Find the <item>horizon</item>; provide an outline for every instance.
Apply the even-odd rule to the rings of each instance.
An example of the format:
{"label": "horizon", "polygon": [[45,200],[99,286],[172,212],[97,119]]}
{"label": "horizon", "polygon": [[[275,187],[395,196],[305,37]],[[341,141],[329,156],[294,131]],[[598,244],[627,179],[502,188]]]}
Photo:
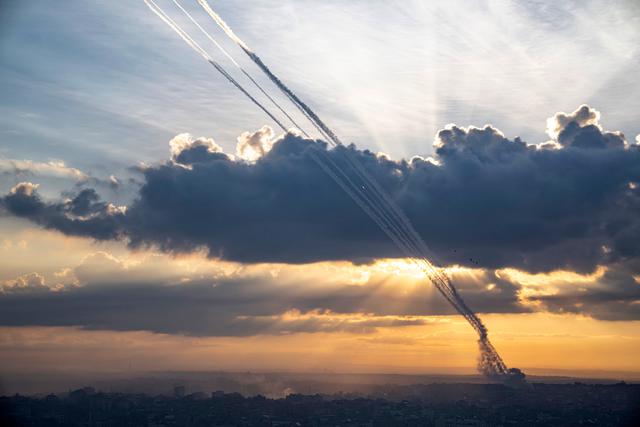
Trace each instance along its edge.
{"label": "horizon", "polygon": [[[62,396],[69,392],[90,387],[98,392],[155,395],[171,395],[176,386],[184,386],[190,394],[194,393],[223,391],[227,393],[239,393],[246,397],[264,394],[268,398],[279,398],[296,392],[296,388],[302,388],[305,394],[329,394],[350,391],[367,396],[368,387],[378,387],[411,386],[483,384],[503,385],[498,381],[490,382],[478,372],[463,374],[442,372],[410,374],[396,373],[281,372],[267,371],[185,371],[119,372],[31,373],[3,375],[3,380],[0,384],[0,396],[16,395],[41,397],[52,394]],[[640,375],[628,377],[599,375],[595,372],[584,372],[582,376],[554,374],[543,374],[532,372],[526,377],[530,384],[553,385],[585,384],[590,385],[614,385],[619,384],[640,385]]]}

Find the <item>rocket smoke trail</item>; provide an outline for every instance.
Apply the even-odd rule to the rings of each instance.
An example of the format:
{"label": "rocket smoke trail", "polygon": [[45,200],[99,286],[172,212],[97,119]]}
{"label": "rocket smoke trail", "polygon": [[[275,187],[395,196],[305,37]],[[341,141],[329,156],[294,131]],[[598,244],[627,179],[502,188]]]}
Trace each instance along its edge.
{"label": "rocket smoke trail", "polygon": [[[274,74],[270,70],[254,52],[240,39],[224,21],[209,5],[205,0],[198,0],[198,2],[209,15],[223,30],[250,58],[290,100],[315,127],[328,143],[339,147],[342,143],[332,130]],[[370,203],[375,203],[380,200],[371,200],[371,197],[384,199],[382,203],[388,205],[386,210],[382,209],[379,213],[388,219],[389,211],[402,224],[408,224],[408,220],[395,205],[390,198],[368,174],[360,164],[346,151],[344,156],[352,168],[359,176],[365,185],[356,186],[358,193],[362,189],[369,192],[362,197],[370,199]],[[415,230],[410,229],[413,238],[419,242],[421,247],[427,248]],[[395,233],[402,233],[392,221],[387,221],[387,227],[391,227]],[[387,231],[385,226],[382,230]]]}
{"label": "rocket smoke trail", "polygon": [[[319,164],[402,250],[409,259],[421,266],[431,280],[443,295],[469,322],[479,335],[481,352],[480,369],[483,373],[494,376],[504,376],[507,372],[506,367],[489,341],[485,327],[480,320],[466,305],[450,282],[447,276],[434,266],[424,254],[429,254],[428,249],[408,220],[391,199],[354,159],[345,151],[345,157],[364,185],[357,184],[326,155],[324,161],[331,164],[326,164],[313,153],[314,157]],[[320,120],[318,116],[278,79],[254,53],[244,44],[206,3],[198,0],[205,10],[286,95],[314,125],[327,140],[337,147],[343,145],[337,136]],[[224,74],[239,89],[253,100],[241,86]],[[256,102],[271,118],[273,116]],[[184,35],[178,33],[192,46]],[[177,31],[175,25],[171,27]]]}
{"label": "rocket smoke trail", "polygon": [[187,45],[197,52],[211,65],[231,83],[274,121],[282,130],[286,132],[287,128],[271,113],[257,100],[240,85],[222,66],[212,59],[200,45],[195,41],[152,0],[144,0],[145,4],[163,21],[183,39]]}
{"label": "rocket smoke trail", "polygon": [[[206,0],[197,0],[207,13],[223,30],[249,57],[311,122],[327,141],[336,146],[343,145],[335,133],[271,71],[262,61],[233,31],[224,21],[209,5]],[[345,151],[345,156],[351,167],[367,185],[362,187],[381,203],[386,205],[387,210],[382,213],[387,215],[391,214],[397,222],[405,228],[405,235],[409,233],[422,250],[426,250],[430,257],[435,258],[429,251],[417,232],[412,228],[409,221],[386,193],[358,162],[350,156],[348,151]]]}
{"label": "rocket smoke trail", "polygon": [[[521,374],[518,369],[509,370],[489,340],[487,328],[480,319],[466,304],[448,278],[429,258],[435,259],[434,255],[393,200],[350,154],[347,147],[344,152],[347,161],[358,177],[362,189],[367,193],[363,197],[369,205],[365,210],[404,252],[408,252],[413,261],[420,265],[439,291],[470,324],[478,332],[480,352],[479,370],[487,376],[505,379],[509,376]],[[197,0],[201,6],[220,27],[230,39],[234,41],[245,53],[289,99],[334,146],[339,147],[343,145],[337,135],[268,68],[256,53],[247,46],[209,5],[206,0]]]}
{"label": "rocket smoke trail", "polygon": [[[218,64],[212,60],[205,50],[196,42],[171,18],[152,0],[144,0],[147,5],[152,11],[187,43],[187,45],[198,53],[237,88],[278,124],[283,131],[287,131],[285,127],[262,105],[254,98],[231,76]],[[359,199],[364,197],[359,187],[353,183],[349,176],[339,167],[327,153],[314,147],[314,151],[311,154],[313,158],[340,187],[380,226],[385,227],[377,218],[376,213],[371,211],[368,205]],[[190,16],[177,2],[176,5],[190,17]],[[307,134],[302,130],[305,135]]]}
{"label": "rocket smoke trail", "polygon": [[[362,190],[364,187],[353,182],[352,178],[341,169],[328,153],[314,146],[310,153],[314,160],[340,187],[344,191],[350,196],[358,206],[362,208],[387,235],[402,249],[406,257],[413,260],[413,256],[411,252],[405,248],[405,242],[398,240],[397,235],[393,233],[389,227],[389,221],[373,202],[367,199],[367,195]],[[276,119],[272,115],[253,98],[219,66],[211,60],[207,53],[158,6],[151,0],[145,1],[154,13],[155,13],[190,46],[227,78],[232,83],[262,109],[273,119]],[[276,120],[282,129],[285,130],[283,126]],[[392,231],[397,233],[397,229]]]}
{"label": "rocket smoke trail", "polygon": [[[409,260],[419,266],[448,302],[462,315],[478,333],[480,351],[479,370],[487,376],[512,382],[520,382],[524,376],[518,369],[508,369],[489,340],[486,327],[478,317],[466,304],[450,281],[447,275],[430,260],[437,260],[410,222],[391,197],[380,186],[351,154],[350,149],[345,147],[335,133],[303,102],[285,85],[278,79],[262,61],[231,29],[211,8],[205,0],[197,0],[209,15],[287,97],[335,149],[356,176],[347,174],[326,151],[313,146],[310,154],[319,165],[365,212],[396,245]],[[231,83],[272,119],[282,130],[287,131],[282,123],[248,92],[221,66],[211,59],[209,55],[152,0],[143,0],[151,9],[194,50],[206,60]],[[308,136],[286,112],[193,18],[177,1],[172,1],[214,44],[293,124]]]}
{"label": "rocket smoke trail", "polygon": [[[385,230],[385,226],[377,216],[376,212],[371,211],[370,206],[360,199],[365,198],[359,186],[353,183],[351,179],[334,161],[325,151],[315,148],[311,153],[312,157],[322,168],[377,224]],[[205,50],[196,42],[171,18],[152,0],[144,0],[147,5],[152,11],[187,43],[187,45],[197,52],[229,81],[280,126],[283,131],[287,131],[283,124],[279,121],[262,105],[245,90],[233,77],[228,74],[224,68],[211,59]],[[219,46],[191,17],[175,0],[174,3],[218,46]],[[238,64],[226,53],[234,64]],[[389,235],[393,239],[395,235]],[[280,107],[272,100],[276,106]],[[301,129],[306,136],[307,134]],[[294,125],[297,125],[291,120]],[[250,76],[245,72],[249,78]]]}
{"label": "rocket smoke trail", "polygon": [[239,69],[265,97],[267,97],[272,104],[281,111],[294,126],[303,132],[304,136],[308,136],[289,114],[275,101],[253,77],[212,37],[210,33],[205,30],[192,16],[189,12],[182,7],[178,0],[172,0],[173,2],[202,33],[233,63],[235,67]]}

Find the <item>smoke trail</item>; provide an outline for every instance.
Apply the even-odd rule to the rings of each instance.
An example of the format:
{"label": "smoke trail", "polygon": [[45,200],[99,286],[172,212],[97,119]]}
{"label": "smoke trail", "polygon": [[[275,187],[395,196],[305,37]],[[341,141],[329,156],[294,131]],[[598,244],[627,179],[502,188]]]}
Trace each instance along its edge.
{"label": "smoke trail", "polygon": [[[373,201],[367,199],[367,195],[361,191],[361,186],[359,186],[352,181],[348,174],[344,173],[326,153],[321,153],[320,156],[314,155],[314,159],[330,176],[352,199],[359,206],[371,217],[374,221],[392,240],[403,252],[406,257],[413,260],[414,255],[410,247],[410,243],[405,240],[398,238],[399,231],[389,219],[384,210],[379,208]],[[153,10],[192,47],[196,50],[228,79],[228,74],[217,65],[211,61],[211,59],[201,47],[195,42],[156,5],[160,11]],[[209,39],[219,46],[178,3],[174,2],[187,16],[193,22],[207,35]],[[316,126],[320,132],[329,141],[337,138],[333,134],[331,139],[323,129]],[[455,306],[457,305],[446,293],[442,287],[438,286],[450,303]],[[246,95],[255,102],[233,79],[229,80]],[[308,119],[314,123],[312,118],[308,116],[306,105],[303,112]],[[294,97],[293,93],[289,92]]]}
{"label": "smoke trail", "polygon": [[[438,289],[445,297],[467,320],[478,333],[480,340],[481,359],[479,368],[483,373],[492,372],[499,375],[506,373],[506,368],[500,357],[488,340],[486,327],[464,302],[446,276],[436,269],[428,259],[420,257],[428,272],[428,276],[434,283]],[[358,163],[350,159],[349,153],[344,153],[356,172],[364,176],[364,181],[373,187],[372,193],[378,200],[395,218],[390,222],[394,232],[399,233],[402,239],[409,239],[409,247],[415,247],[416,240],[419,244],[418,254],[425,250],[426,246],[417,235],[413,228],[405,217],[398,215],[399,211],[383,191]],[[329,137],[329,141],[337,145],[342,145],[336,134],[303,102],[285,85],[277,78],[255,53],[250,50],[238,37],[233,34],[229,27],[225,24],[222,28],[236,40],[245,52],[288,97],[295,104],[305,112],[321,133]],[[220,22],[221,18],[216,15],[216,22]],[[398,226],[395,220],[400,222],[400,231]],[[383,227],[383,231],[387,232],[387,228]],[[201,4],[205,0],[198,0]],[[397,238],[392,240],[397,242]]]}
{"label": "smoke trail", "polygon": [[[380,216],[385,214],[377,212],[374,205],[372,205],[370,200],[364,201],[367,197],[360,191],[360,187],[353,183],[351,179],[326,153],[322,153],[325,160],[316,155],[311,156],[354,201],[360,207],[381,227],[398,246],[402,247],[403,242],[399,242],[394,234],[389,232],[388,226]],[[243,88],[221,66],[211,59],[204,49],[196,42],[152,0],[144,1],[156,15],[157,15],[172,29],[191,47],[199,53],[226,78],[237,88],[274,120],[285,132],[286,130],[281,123]],[[179,4],[174,2],[195,24],[195,22],[190,16]],[[411,258],[410,252],[404,251],[407,257]],[[373,210],[367,203],[373,206]]]}
{"label": "smoke trail", "polygon": [[[488,339],[486,328],[475,314],[468,308],[446,276],[434,266],[426,257],[418,255],[413,251],[417,249],[417,253],[430,252],[424,243],[401,212],[364,169],[345,152],[345,156],[360,175],[363,182],[373,186],[373,190],[361,185],[362,190],[368,190],[382,201],[382,208],[370,199],[364,201],[359,198],[367,199],[367,195],[362,193],[357,185],[326,155],[326,159],[347,181],[348,185],[357,190],[358,195],[354,194],[321,160],[317,161],[330,175],[365,211],[401,249],[409,258],[421,265],[441,293],[469,322],[479,334],[481,351],[480,368],[481,372],[492,374],[505,374],[507,369]],[[243,42],[232,33],[230,29],[214,12],[214,18],[226,31],[277,85],[327,139],[337,145],[341,145],[340,140],[312,111],[289,90]],[[199,53],[233,84],[266,113],[284,130],[284,126],[276,119],[223,69],[208,56],[205,51],[169,18],[164,13],[160,13],[145,1],[149,7],[180,35],[187,44]],[[392,218],[390,221],[389,210]]]}
{"label": "smoke trail", "polygon": [[173,2],[187,17],[228,59],[252,82],[254,86],[258,88],[260,92],[268,98],[270,102],[280,110],[290,122],[306,136],[310,137],[296,122],[263,88],[219,43],[212,37],[210,33],[206,31],[180,3],[176,0],[172,0]]}
{"label": "smoke trail", "polygon": [[[347,158],[363,183],[367,184],[371,187],[362,186],[363,191],[369,190],[370,197],[373,197],[373,204],[380,203],[375,209],[384,213],[386,223],[380,226],[388,234],[388,226],[393,227],[393,233],[398,233],[391,238],[396,242],[400,242],[401,249],[410,249],[411,258],[417,258],[427,272],[430,279],[442,294],[471,325],[479,335],[479,343],[481,355],[479,362],[479,368],[481,372],[489,376],[504,376],[510,372],[489,340],[486,327],[477,315],[468,307],[446,275],[439,270],[426,258],[425,253],[434,260],[434,256],[406,217],[386,193],[358,162],[345,152]],[[275,75],[269,69],[263,62],[231,29],[224,21],[209,5],[206,0],[198,0],[199,4],[222,29],[272,81],[311,121],[318,130],[337,146],[342,145],[341,141],[331,129]],[[372,198],[367,201],[372,204]]]}
{"label": "smoke trail", "polygon": [[336,137],[326,125],[317,117],[313,111],[309,108],[271,72],[255,53],[238,37],[226,23],[210,6],[206,0],[197,0],[200,5],[233,42],[234,41],[269,78],[287,97],[293,103],[294,103],[316,128],[328,141],[335,141]]}
{"label": "smoke trail", "polygon": [[[228,25],[211,8],[205,0],[198,0],[198,2],[231,39],[239,45],[243,50],[254,62],[295,105],[303,111],[321,133],[328,137],[329,141],[337,145],[342,144],[336,134],[303,102],[276,76],[269,69],[263,62],[240,38],[236,36]],[[465,317],[478,333],[482,342],[487,342],[486,328],[475,314],[466,305],[457,293],[446,276],[436,270],[427,259],[420,257],[423,261],[431,279],[449,302]],[[400,218],[401,231],[397,229],[397,225],[394,226],[396,232],[400,233],[405,240],[410,235],[409,241],[414,240],[410,246],[414,246],[417,234],[411,225],[407,226],[408,220],[404,217],[399,215],[399,211],[381,189],[373,179],[364,174],[364,181],[374,187],[373,195],[378,198],[383,197],[381,201],[386,208],[390,208],[396,222]],[[361,174],[366,173],[360,165],[350,162],[356,171]],[[484,357],[483,359],[500,360],[496,353],[490,357]],[[427,247],[419,238],[421,253]],[[482,345],[480,349],[485,352],[493,347]]]}
{"label": "smoke trail", "polygon": [[[232,30],[224,21],[209,5],[206,0],[197,1],[210,16],[223,30],[253,61],[273,82],[311,121],[321,134],[325,136],[327,140],[335,145],[343,145],[335,133],[270,70],[264,63]],[[418,234],[413,228],[407,218],[379,186],[375,180],[371,178],[361,165],[345,152],[345,156],[356,172],[363,177],[363,181],[373,187],[370,191],[378,201],[389,208],[394,220],[401,224],[401,230],[396,230],[404,239],[415,240],[409,246],[419,245],[418,252],[425,251],[433,258],[433,254],[428,249]],[[428,260],[423,259],[432,275],[434,268]],[[482,327],[478,321],[474,321],[472,325],[482,333]],[[451,288],[445,275],[444,281],[441,276],[440,278],[445,288]],[[469,313],[465,306],[458,303],[459,308]],[[454,292],[449,292],[453,298],[457,299]]]}
{"label": "smoke trail", "polygon": [[[302,101],[276,76],[269,69],[262,61],[232,30],[222,19],[208,4],[205,0],[198,0],[198,2],[209,15],[223,30],[252,60],[289,99],[314,126],[327,141],[336,146],[342,145],[342,143],[332,130]],[[360,175],[365,177],[364,182],[365,186],[356,186],[357,192],[362,194],[361,188],[366,192],[361,196],[366,199],[374,206],[378,204],[375,208],[388,224],[384,229],[386,234],[386,227],[390,227],[404,240],[403,234],[389,217],[389,209],[380,208],[379,201],[376,201],[376,191],[373,192],[373,199],[371,199],[371,195],[367,195],[367,185],[372,187],[380,192],[381,190],[372,178],[368,177],[366,171],[346,152],[343,153],[353,169]],[[405,245],[411,246],[410,242],[404,241]],[[385,201],[389,204],[389,199]]]}
{"label": "smoke trail", "polygon": [[[310,121],[327,141],[335,145],[343,145],[335,133],[266,66],[263,62],[232,30],[224,21],[209,5],[206,0],[198,0],[198,2],[209,15],[223,30],[250,58]],[[345,156],[353,169],[363,178],[364,183],[371,187],[369,191],[373,198],[373,203],[380,203],[387,206],[387,212],[382,211],[384,216],[388,216],[390,211],[393,219],[406,229],[396,230],[400,235],[410,235],[424,250],[426,246],[416,231],[410,225],[408,220],[395,205],[391,199],[377,183],[355,159],[351,158],[348,151],[344,151]],[[366,191],[368,186],[361,187]],[[391,222],[393,228],[398,227]]]}
{"label": "smoke trail", "polygon": [[[385,205],[392,203],[375,181],[371,178],[357,161],[351,158],[349,152],[345,150],[344,155],[351,167],[361,179],[365,185],[353,185],[357,193],[371,205],[367,211],[370,217],[373,209],[381,218],[377,219],[372,218],[380,226],[379,219],[384,223],[381,227],[386,234],[390,236],[389,232],[395,233],[393,240],[405,253],[408,247],[410,255],[413,247],[411,239],[407,239],[407,233],[398,228],[397,219],[393,218],[394,213],[397,217],[398,209],[385,209]],[[301,100],[277,77],[270,70],[254,52],[240,39],[224,21],[209,5],[205,0],[198,0],[198,2],[209,15],[223,30],[250,58],[288,98],[313,125],[324,138],[335,146],[343,145],[335,133]],[[438,287],[442,293],[450,293],[446,288]],[[453,301],[447,296],[448,300],[455,306],[460,306]],[[348,178],[347,173],[341,173],[344,177]],[[414,239],[418,234],[414,231]],[[408,257],[414,258],[415,254]],[[415,246],[412,250],[418,250]],[[405,222],[409,221],[404,217]],[[373,192],[369,187],[373,187]],[[431,265],[430,270],[434,270]]]}
{"label": "smoke trail", "polygon": [[[343,180],[346,180],[348,186],[345,186],[343,181],[334,173],[329,174],[349,195],[382,229],[401,249],[409,259],[413,259],[410,246],[410,242],[399,240],[397,235],[392,233],[399,233],[399,231],[380,208],[371,199],[367,200],[367,195],[360,190],[360,186],[354,184],[349,176],[341,170],[329,156],[325,156],[325,160],[341,175]],[[146,4],[190,46],[199,53],[225,77],[274,120],[284,131],[284,126],[279,122],[258,102],[249,94],[220,66],[211,59],[207,53],[154,2],[150,0],[150,3],[145,0]],[[175,0],[174,3],[218,46],[219,46]],[[316,155],[315,160],[329,173],[330,170]],[[335,135],[329,135],[334,138],[328,138],[324,131],[316,126],[320,132],[324,135],[327,140],[336,139]],[[445,296],[454,306],[458,305],[445,294]],[[308,119],[313,120],[308,115],[304,109],[303,112]],[[439,286],[438,287],[443,293],[447,292]],[[355,189],[355,192],[348,187]],[[394,230],[389,230],[391,226]]]}
{"label": "smoke trail", "polygon": [[247,45],[238,37],[235,34],[232,30],[226,23],[209,5],[206,0],[197,0],[203,9],[207,12],[229,37],[245,51],[250,51]]}
{"label": "smoke trail", "polygon": [[[144,0],[148,7],[157,15],[187,43],[191,47],[199,53],[226,78],[279,125],[282,130],[286,131],[285,127],[263,106],[245,90],[242,86],[208,55],[204,49],[196,42],[152,0]],[[386,226],[380,222],[377,213],[373,212],[359,197],[366,198],[360,191],[359,187],[352,182],[348,175],[337,166],[329,156],[325,156],[325,160],[342,176],[343,181],[335,173],[329,174],[352,198],[358,205],[362,207],[369,216],[386,231]],[[343,180],[346,180],[348,185],[356,189],[355,193],[345,186]],[[179,4],[174,2],[177,6],[187,14],[193,22],[197,24],[191,17]],[[319,163],[322,161],[316,155],[315,160]],[[328,166],[320,164],[326,171]]]}
{"label": "smoke trail", "polygon": [[265,113],[284,131],[286,132],[287,128],[270,112],[257,100],[240,85],[223,67],[213,60],[199,44],[194,40],[174,21],[152,0],[144,0],[145,4],[164,22],[182,38],[185,43],[198,53],[211,65],[231,83]]}

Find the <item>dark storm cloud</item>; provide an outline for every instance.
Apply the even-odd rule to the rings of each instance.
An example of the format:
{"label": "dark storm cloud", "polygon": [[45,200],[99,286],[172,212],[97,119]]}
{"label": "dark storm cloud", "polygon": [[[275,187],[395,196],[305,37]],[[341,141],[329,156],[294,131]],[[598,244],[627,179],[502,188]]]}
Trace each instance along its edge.
{"label": "dark storm cloud", "polygon": [[[385,276],[375,276],[362,284],[352,284],[318,278],[317,282],[303,282],[293,276],[273,277],[267,268],[260,273],[237,273],[222,277],[169,279],[160,277],[145,279],[153,265],[133,271],[108,256],[93,255],[66,276],[73,283],[49,288],[40,274],[33,273],[0,283],[0,326],[76,326],[88,329],[111,330],[144,330],[152,332],[201,336],[245,336],[261,334],[274,334],[329,332],[372,333],[378,328],[423,325],[429,321],[418,316],[458,314],[430,287],[396,282]],[[534,310],[580,314],[603,320],[640,320],[640,286],[627,265],[614,265],[595,281],[574,287],[564,284],[554,295],[530,296],[526,300],[540,303]],[[493,271],[452,271],[452,277],[464,299],[480,313],[522,313],[532,311],[532,307],[519,297],[520,285]]]}
{"label": "dark storm cloud", "polygon": [[81,191],[73,198],[60,203],[45,203],[36,192],[37,185],[30,183],[20,183],[13,188],[8,195],[4,196],[1,202],[1,206],[14,215],[31,220],[45,228],[57,230],[69,235],[88,236],[101,240],[117,239],[122,230],[122,223],[124,219],[124,214],[123,210],[112,205],[100,201],[96,191],[92,189],[85,189]]}
{"label": "dark storm cloud", "polygon": [[529,299],[542,303],[547,310],[552,312],[581,314],[603,320],[617,321],[632,320],[640,320],[640,283],[634,276],[633,270],[638,271],[637,265],[635,268],[628,265],[619,265],[606,271],[603,276],[591,286],[560,290],[557,294],[533,297]]}
{"label": "dark storm cloud", "polygon": [[[219,278],[184,280],[157,279],[144,281],[136,272],[123,269],[111,260],[99,257],[75,269],[74,273],[79,282],[49,290],[42,276],[33,273],[0,284],[0,326],[77,326],[89,329],[122,330],[144,330],[163,333],[209,336],[243,336],[259,334],[280,334],[302,332],[337,332],[370,333],[381,327],[400,327],[426,324],[427,320],[418,316],[456,314],[429,286],[404,286],[404,292],[398,292],[399,284],[384,278],[375,278],[365,284],[331,283],[302,283],[295,280],[270,277],[269,273],[229,276]],[[528,309],[520,305],[517,299],[518,286],[497,278],[493,272],[458,275],[457,283],[463,296],[481,312],[524,312]],[[485,291],[486,281],[498,282],[491,292]]]}
{"label": "dark storm cloud", "polygon": [[[48,295],[36,294],[29,296],[22,294],[0,296],[0,323],[5,326],[77,326],[89,329],[118,330],[144,330],[152,332],[201,336],[247,336],[261,334],[282,334],[304,332],[337,332],[370,333],[381,327],[398,327],[424,324],[424,320],[413,318],[369,316],[361,319],[345,318],[312,313],[298,316],[287,316],[284,311],[271,312],[272,304],[265,304],[252,298],[242,300],[233,295],[224,295],[225,287],[239,287],[237,283],[229,283],[220,290],[208,283],[153,287],[137,285],[113,287],[83,288]],[[278,304],[282,310],[285,304]]]}
{"label": "dark storm cloud", "polygon": [[[548,122],[552,142],[532,147],[519,139],[510,140],[492,127],[466,129],[452,126],[438,132],[435,163],[420,158],[397,162],[351,146],[328,151],[328,156],[347,170],[341,151],[349,150],[398,202],[422,236],[443,262],[491,268],[512,267],[533,271],[564,269],[586,272],[598,265],[636,256],[640,251],[640,180],[640,147],[626,144],[621,134],[600,129],[598,112],[585,106],[570,114],[558,114]],[[69,234],[84,235],[100,239],[123,237],[134,247],[150,245],[175,253],[205,247],[211,256],[243,262],[273,262],[300,263],[321,260],[350,260],[363,263],[375,258],[400,256],[399,252],[355,204],[315,163],[308,149],[313,145],[326,151],[326,145],[288,134],[254,163],[241,162],[222,153],[210,139],[172,144],[172,159],[165,164],[144,169],[144,183],[135,202],[124,212],[111,212],[99,200],[80,194],[77,202],[43,203],[35,192],[10,194],[2,200],[7,211]],[[74,206],[82,204],[93,212],[88,218],[75,218]]]}

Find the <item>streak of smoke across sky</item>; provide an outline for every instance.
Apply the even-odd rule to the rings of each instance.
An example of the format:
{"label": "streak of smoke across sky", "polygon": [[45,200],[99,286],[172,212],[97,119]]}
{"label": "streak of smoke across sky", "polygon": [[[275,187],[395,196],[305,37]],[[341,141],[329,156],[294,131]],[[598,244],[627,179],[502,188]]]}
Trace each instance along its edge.
{"label": "streak of smoke across sky", "polygon": [[[391,239],[411,261],[420,266],[430,280],[447,300],[470,324],[478,332],[480,351],[479,368],[481,372],[489,376],[505,376],[508,372],[506,366],[489,340],[486,327],[475,313],[468,307],[446,275],[431,261],[436,259],[407,218],[393,200],[349,152],[349,148],[344,147],[337,135],[269,69],[255,52],[248,47],[210,6],[205,0],[198,0],[199,4],[232,41],[234,41],[312,124],[328,142],[340,152],[345,165],[353,172],[351,175],[322,150],[313,150],[312,156],[323,170],[352,198]],[[286,131],[282,123],[220,66],[181,28],[152,0],[144,0],[147,5],[193,49],[212,65],[282,128]],[[176,0],[172,0],[176,5],[234,65],[240,69],[252,82],[296,127],[300,128],[285,111],[214,39]]]}

